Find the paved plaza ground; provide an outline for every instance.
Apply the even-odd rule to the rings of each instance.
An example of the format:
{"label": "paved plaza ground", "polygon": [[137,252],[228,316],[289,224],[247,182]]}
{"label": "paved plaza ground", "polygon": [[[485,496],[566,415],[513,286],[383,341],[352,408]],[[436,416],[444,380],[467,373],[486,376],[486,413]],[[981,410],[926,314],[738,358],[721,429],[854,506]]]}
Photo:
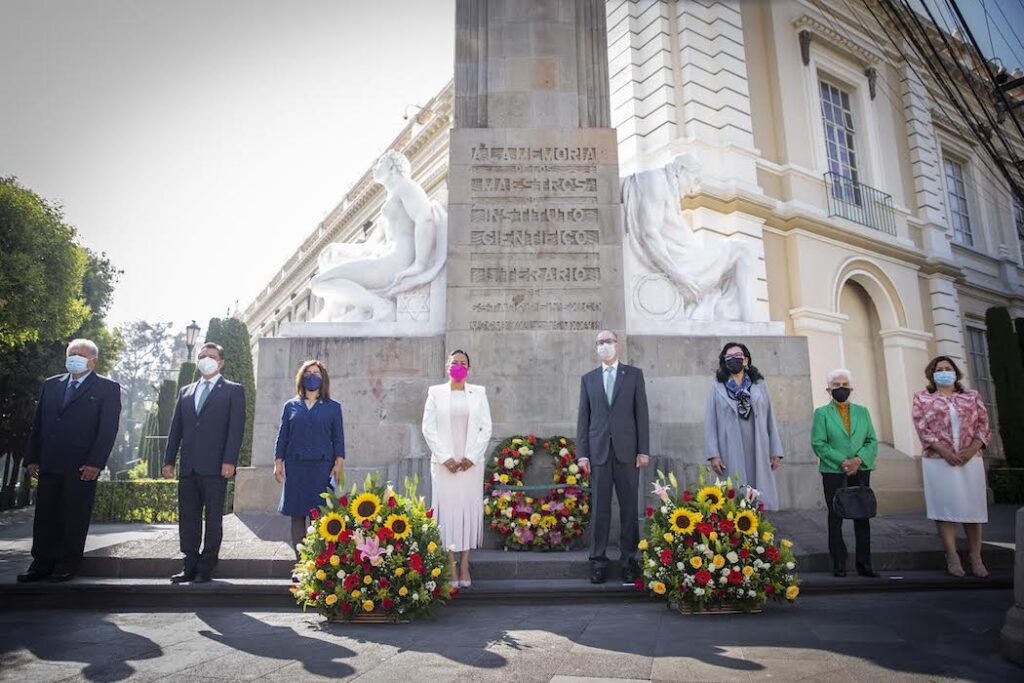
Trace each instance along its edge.
{"label": "paved plaza ground", "polygon": [[1003,660],[998,652],[998,632],[1013,595],[1004,589],[811,596],[792,606],[774,605],[761,615],[681,616],[656,603],[525,605],[465,603],[441,610],[436,619],[405,625],[324,625],[317,616],[296,611],[247,612],[223,608],[189,611],[107,613],[72,610],[6,611],[0,615],[0,681],[269,680],[294,681],[329,679],[369,681],[579,681],[583,680],[722,681],[754,679],[844,681],[955,680],[1005,682],[1024,679],[1024,671]]}

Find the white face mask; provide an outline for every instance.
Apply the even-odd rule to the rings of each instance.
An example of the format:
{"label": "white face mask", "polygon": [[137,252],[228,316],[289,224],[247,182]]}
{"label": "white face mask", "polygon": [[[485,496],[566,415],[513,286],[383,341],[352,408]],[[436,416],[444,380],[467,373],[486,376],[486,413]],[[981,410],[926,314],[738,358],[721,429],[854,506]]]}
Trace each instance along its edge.
{"label": "white face mask", "polygon": [[597,346],[597,353],[599,357],[603,360],[608,360],[614,357],[616,352],[615,345],[613,344],[607,344],[603,345]]}
{"label": "white face mask", "polygon": [[206,375],[210,375],[218,370],[218,361],[210,357],[202,357],[197,362],[197,366],[201,374]]}

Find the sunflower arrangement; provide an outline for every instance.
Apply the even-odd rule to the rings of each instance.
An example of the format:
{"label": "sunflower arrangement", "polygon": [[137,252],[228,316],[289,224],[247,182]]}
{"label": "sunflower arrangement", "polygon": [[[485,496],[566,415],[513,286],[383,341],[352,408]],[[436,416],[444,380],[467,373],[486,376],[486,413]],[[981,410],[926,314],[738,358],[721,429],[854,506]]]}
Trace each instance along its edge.
{"label": "sunflower arrangement", "polygon": [[[533,434],[511,436],[497,445],[489,458],[485,480],[484,514],[488,525],[501,536],[506,550],[568,550],[576,539],[582,536],[589,520],[590,503],[589,478],[578,466],[573,439],[557,435],[541,441]],[[535,496],[519,488],[525,486],[525,472],[539,444],[553,460],[552,487],[543,495]]]}
{"label": "sunflower arrangement", "polygon": [[757,491],[751,487],[735,484],[732,479],[709,481],[707,469],[701,467],[696,486],[680,490],[675,475],[658,472],[654,487],[655,505],[646,508],[646,532],[639,545],[643,576],[635,585],[683,611],[694,612],[725,609],[758,610],[770,599],[793,602],[800,593],[791,541],[777,538],[775,528],[765,519]]}
{"label": "sunflower arrangement", "polygon": [[392,621],[403,621],[428,614],[435,605],[443,604],[458,592],[448,582],[450,578],[437,524],[422,498],[416,496],[417,481],[406,480],[405,495],[396,494],[390,483],[382,484],[368,477],[360,492],[354,486],[349,494],[323,493],[324,504],[310,511],[311,523],[307,535],[299,548],[301,559],[294,570],[297,581],[290,589],[299,606],[313,609],[329,619],[348,621],[354,618],[383,618]]}

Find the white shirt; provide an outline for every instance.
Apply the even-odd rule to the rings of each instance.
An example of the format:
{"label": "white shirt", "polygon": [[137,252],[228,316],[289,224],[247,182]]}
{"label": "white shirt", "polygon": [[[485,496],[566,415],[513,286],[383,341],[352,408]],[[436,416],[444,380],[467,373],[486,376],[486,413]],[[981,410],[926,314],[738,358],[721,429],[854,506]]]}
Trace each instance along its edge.
{"label": "white shirt", "polygon": [[204,383],[209,382],[210,392],[214,388],[221,377],[220,373],[219,373],[207,379],[203,379],[201,378],[194,393],[194,405],[198,413],[199,402],[204,390]]}
{"label": "white shirt", "polygon": [[[613,376],[617,376],[617,371],[619,364],[618,358],[616,361],[610,366],[602,362],[602,373],[604,373],[610,367],[613,371]],[[603,382],[604,375],[602,374],[602,384]]]}

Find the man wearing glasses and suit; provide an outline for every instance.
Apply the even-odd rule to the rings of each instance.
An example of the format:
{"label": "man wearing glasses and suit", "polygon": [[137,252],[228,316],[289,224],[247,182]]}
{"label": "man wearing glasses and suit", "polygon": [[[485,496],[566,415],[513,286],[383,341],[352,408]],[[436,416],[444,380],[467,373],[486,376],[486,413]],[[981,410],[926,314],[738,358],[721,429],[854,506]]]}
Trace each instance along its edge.
{"label": "man wearing glasses and suit", "polygon": [[30,476],[38,478],[33,534],[32,561],[29,571],[16,577],[21,584],[49,579],[54,582],[69,581],[77,571],[83,555],[96,491],[96,481],[105,467],[117,435],[121,408],[120,384],[95,373],[99,352],[95,343],[87,339],[74,339],[67,347],[65,365],[68,373],[51,377],[44,382],[28,443],[25,463]]}
{"label": "man wearing glasses and suit", "polygon": [[649,465],[649,421],[644,377],[641,369],[618,362],[619,340],[614,332],[605,330],[598,333],[595,346],[602,365],[582,376],[576,438],[578,461],[583,471],[590,473],[592,490],[592,512],[591,583],[603,583],[607,577],[608,558],[606,552],[611,520],[611,495],[614,487],[620,508],[620,558],[623,582],[632,584],[639,576],[636,558],[639,536],[638,503],[639,468]]}
{"label": "man wearing glasses and suit", "polygon": [[[200,380],[183,388],[180,392],[169,431],[163,473],[164,478],[173,479],[179,446],[181,451],[178,484],[179,526],[180,548],[184,556],[183,571],[171,577],[173,583],[209,583],[218,560],[222,536],[222,517],[228,479],[234,476],[245,425],[245,402],[244,389],[240,384],[228,381],[220,375],[224,364],[223,348],[213,343],[206,343],[198,351],[197,362]],[[205,512],[205,542],[202,529]]]}

